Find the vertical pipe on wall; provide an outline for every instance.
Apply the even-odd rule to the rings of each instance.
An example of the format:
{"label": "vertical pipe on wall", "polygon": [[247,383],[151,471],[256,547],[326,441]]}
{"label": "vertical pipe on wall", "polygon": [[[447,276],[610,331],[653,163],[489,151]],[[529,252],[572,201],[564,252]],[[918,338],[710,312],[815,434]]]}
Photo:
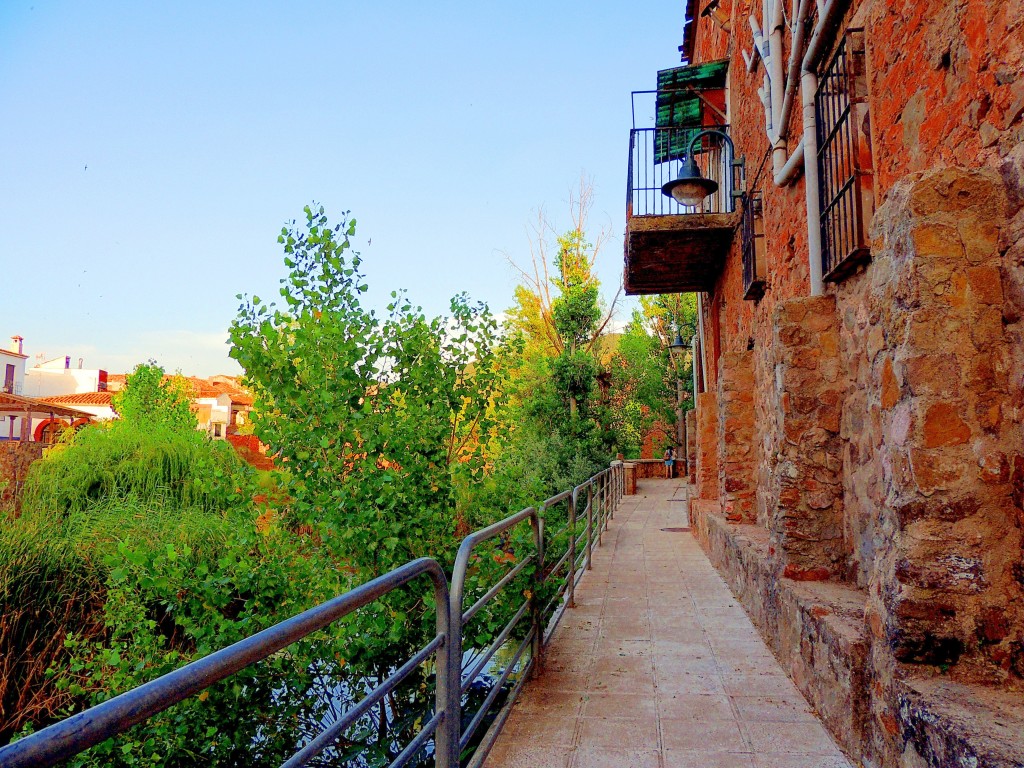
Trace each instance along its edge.
{"label": "vertical pipe on wall", "polygon": [[697,297],[698,323],[698,330],[700,339],[700,356],[701,374],[705,389],[707,388],[707,368],[706,361],[707,349],[703,313],[703,294],[698,292]]}
{"label": "vertical pipe on wall", "polygon": [[770,17],[766,17],[766,23],[769,23],[768,36],[770,55],[769,67],[771,84],[771,104],[774,130],[777,136],[784,130],[777,117],[781,115],[784,93],[783,70],[783,31],[785,27],[782,6],[783,0],[769,0],[769,9]]}
{"label": "vertical pipe on wall", "polygon": [[808,247],[810,290],[812,297],[824,294],[824,285],[822,277],[819,182],[818,178],[815,97],[817,89],[817,74],[805,71],[801,78],[801,86],[803,106],[804,146],[804,168],[807,215]]}

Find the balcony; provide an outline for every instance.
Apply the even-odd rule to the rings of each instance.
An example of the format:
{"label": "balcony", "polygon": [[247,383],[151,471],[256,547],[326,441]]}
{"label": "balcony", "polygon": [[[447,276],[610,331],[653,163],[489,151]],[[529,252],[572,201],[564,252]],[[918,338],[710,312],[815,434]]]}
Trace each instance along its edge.
{"label": "balcony", "polygon": [[692,127],[641,128],[631,130],[628,173],[624,287],[627,295],[712,291],[722,269],[740,219],[733,192],[740,189],[723,140],[713,134],[699,139],[694,152],[701,175],[717,182],[720,188],[699,206],[685,206],[662,194],[662,185],[675,179],[691,138],[705,127],[727,132],[729,126],[712,125]]}

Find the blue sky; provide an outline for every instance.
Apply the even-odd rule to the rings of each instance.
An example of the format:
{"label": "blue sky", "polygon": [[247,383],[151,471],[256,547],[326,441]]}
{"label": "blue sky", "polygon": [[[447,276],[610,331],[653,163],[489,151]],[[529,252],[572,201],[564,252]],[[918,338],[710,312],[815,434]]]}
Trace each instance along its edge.
{"label": "blue sky", "polygon": [[429,314],[444,313],[450,296],[463,290],[500,312],[509,305],[516,277],[505,259],[528,260],[527,229],[542,206],[557,228],[568,226],[567,197],[584,172],[596,186],[591,226],[611,231],[597,268],[609,296],[620,281],[631,90],[654,88],[656,70],[677,65],[684,2],[494,2],[138,2],[3,0],[0,9],[0,340],[20,333],[30,355],[83,357],[87,366],[120,372],[152,356],[169,369],[199,375],[237,371],[224,343],[239,292],[273,295],[284,268],[275,236],[314,199],[335,219],[347,209],[358,219],[357,249],[366,257],[370,306],[383,307],[392,289],[407,288]]}

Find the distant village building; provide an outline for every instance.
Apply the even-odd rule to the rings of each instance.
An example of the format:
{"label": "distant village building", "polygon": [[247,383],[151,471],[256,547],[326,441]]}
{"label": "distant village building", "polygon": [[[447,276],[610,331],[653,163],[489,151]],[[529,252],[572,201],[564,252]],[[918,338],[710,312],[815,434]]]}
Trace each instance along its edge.
{"label": "distant village building", "polygon": [[[35,369],[25,369],[28,356],[24,354],[24,339],[20,336],[12,336],[10,347],[0,350],[0,365],[3,371],[3,386],[0,392],[0,441],[25,443],[30,442],[48,443],[53,441],[62,429],[87,423],[94,417],[93,413],[75,407],[70,403],[49,402],[47,398],[32,397],[29,392],[32,383],[36,381],[29,373]],[[51,390],[75,391],[78,387],[89,386],[78,382],[88,380],[88,376],[81,377],[67,376],[48,383]],[[47,370],[48,374],[58,372],[52,368]]]}
{"label": "distant village building", "polygon": [[35,365],[25,371],[25,394],[30,397],[41,398],[56,395],[60,396],[81,393],[106,391],[108,373],[104,370],[83,368],[83,361],[80,357],[76,367],[72,367],[71,356],[63,356]]}

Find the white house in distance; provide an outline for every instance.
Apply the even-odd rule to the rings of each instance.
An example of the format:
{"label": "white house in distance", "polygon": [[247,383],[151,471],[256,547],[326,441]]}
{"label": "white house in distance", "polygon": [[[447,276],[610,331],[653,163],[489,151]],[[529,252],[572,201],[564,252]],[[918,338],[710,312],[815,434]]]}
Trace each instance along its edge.
{"label": "white house in distance", "polygon": [[11,345],[7,348],[0,348],[0,373],[3,377],[2,392],[11,395],[23,395],[25,380],[27,355],[23,354],[23,338],[19,336],[11,336]]}
{"label": "white house in distance", "polygon": [[[72,367],[70,355],[52,359],[28,368],[25,373],[25,394],[46,404],[72,409],[89,415],[98,420],[110,419],[118,417],[111,404],[111,393],[107,391],[107,370],[84,368],[81,357],[77,362],[77,367]],[[46,420],[38,419],[32,425],[33,436],[38,440],[44,439],[47,428],[62,428],[64,424],[56,424],[57,419],[52,417]]]}
{"label": "white house in distance", "polygon": [[77,367],[72,368],[70,355],[44,362],[27,369],[25,373],[25,396],[42,399],[47,397],[85,393],[106,392],[108,372],[98,369],[85,369],[82,365],[83,361],[79,358]]}
{"label": "white house in distance", "polygon": [[[38,398],[40,402],[49,405],[54,405],[73,409],[91,416],[96,420],[103,420],[119,418],[112,406],[112,393],[105,391],[98,392],[83,392],[64,395],[57,395]],[[38,424],[33,427],[38,430]]]}
{"label": "white house in distance", "polygon": [[[26,370],[27,355],[23,352],[23,337],[12,335],[10,347],[0,350],[0,372],[3,376],[0,392],[0,441],[11,442],[49,442],[68,425],[76,426],[89,422],[99,414],[92,407],[88,410],[80,408],[74,403],[50,402],[50,397],[30,396],[30,369]],[[51,388],[61,383],[65,392],[88,385],[88,376],[65,375],[58,369],[54,372],[62,378],[52,378]],[[113,414],[108,401],[107,412]],[[70,360],[65,363],[70,369]]]}

